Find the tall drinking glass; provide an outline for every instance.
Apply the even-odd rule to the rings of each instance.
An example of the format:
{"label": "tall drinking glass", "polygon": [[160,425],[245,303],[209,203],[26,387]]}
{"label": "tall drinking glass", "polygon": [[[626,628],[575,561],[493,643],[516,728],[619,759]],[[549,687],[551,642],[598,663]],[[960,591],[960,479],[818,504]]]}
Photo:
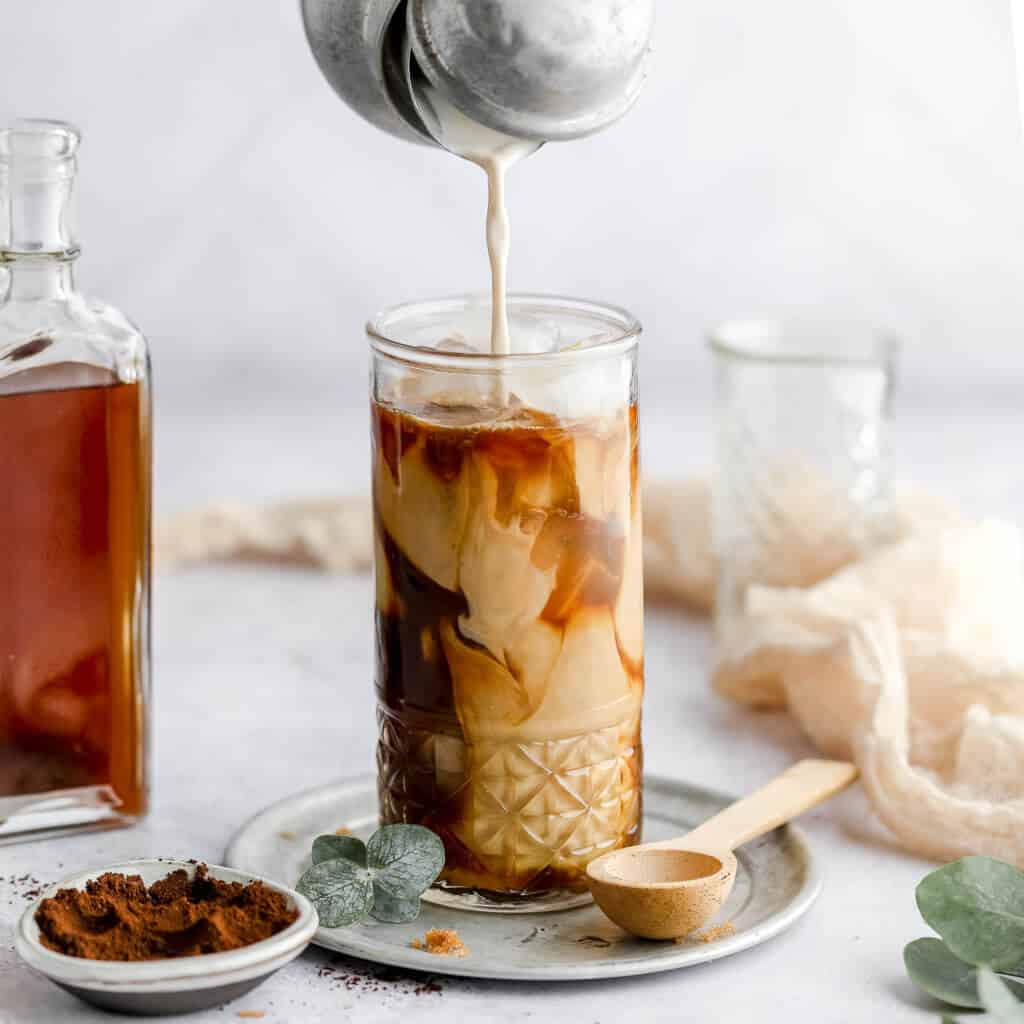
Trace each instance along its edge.
{"label": "tall drinking glass", "polygon": [[517,353],[495,357],[488,352],[489,305],[466,297],[397,306],[368,324],[372,355],[372,420],[375,541],[379,799],[382,823],[422,823],[443,837],[446,866],[428,900],[477,909],[548,910],[587,902],[584,871],[591,858],[639,838],[641,785],[640,713],[643,688],[641,507],[638,481],[637,346],[641,326],[624,311],[569,299],[519,294],[510,298],[509,314]]}

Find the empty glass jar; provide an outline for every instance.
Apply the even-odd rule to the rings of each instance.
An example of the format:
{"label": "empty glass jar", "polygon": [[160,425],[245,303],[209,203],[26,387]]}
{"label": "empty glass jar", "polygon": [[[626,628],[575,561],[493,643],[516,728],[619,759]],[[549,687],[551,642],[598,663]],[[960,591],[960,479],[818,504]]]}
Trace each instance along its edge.
{"label": "empty glass jar", "polygon": [[734,321],[721,326],[709,339],[714,362],[716,420],[712,512],[712,533],[717,575],[715,622],[719,650],[741,640],[744,597],[752,583],[777,587],[812,586],[890,535],[888,426],[897,346],[893,340],[860,325],[812,322]]}

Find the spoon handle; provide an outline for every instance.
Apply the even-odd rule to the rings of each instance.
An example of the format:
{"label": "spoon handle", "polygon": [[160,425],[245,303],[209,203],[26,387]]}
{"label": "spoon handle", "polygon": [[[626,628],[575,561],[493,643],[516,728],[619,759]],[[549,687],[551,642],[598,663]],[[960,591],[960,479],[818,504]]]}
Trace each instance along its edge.
{"label": "spoon handle", "polygon": [[726,808],[671,845],[689,848],[711,847],[731,850],[787,822],[811,807],[824,801],[848,786],[857,778],[858,769],[849,762],[806,759],[798,762],[761,788]]}

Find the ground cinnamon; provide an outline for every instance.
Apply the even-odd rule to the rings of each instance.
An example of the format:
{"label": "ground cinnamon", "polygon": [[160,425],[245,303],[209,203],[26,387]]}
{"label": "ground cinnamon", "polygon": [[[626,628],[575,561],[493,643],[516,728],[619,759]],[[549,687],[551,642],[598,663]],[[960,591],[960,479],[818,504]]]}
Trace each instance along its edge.
{"label": "ground cinnamon", "polygon": [[87,883],[85,890],[64,889],[42,902],[35,916],[43,945],[57,952],[93,960],[140,961],[214,953],[247,946],[280,932],[299,917],[283,895],[256,881],[244,885],[211,878],[206,865],[198,864],[192,879],[184,869],[175,870],[147,888],[140,876],[107,873]]}

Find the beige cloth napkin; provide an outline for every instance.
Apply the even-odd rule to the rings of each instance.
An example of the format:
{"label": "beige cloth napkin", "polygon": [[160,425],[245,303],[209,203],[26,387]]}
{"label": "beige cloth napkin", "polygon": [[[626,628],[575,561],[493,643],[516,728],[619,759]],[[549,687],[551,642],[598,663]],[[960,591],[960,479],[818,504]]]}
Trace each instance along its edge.
{"label": "beige cloth napkin", "polygon": [[[939,859],[980,852],[1024,866],[1024,577],[1021,538],[1014,526],[993,521],[967,522],[941,502],[911,491],[897,494],[897,536],[893,543],[807,587],[752,587],[747,591],[743,628],[718,647],[713,677],[718,692],[755,707],[787,708],[813,742],[828,755],[853,758],[861,769],[864,788],[877,814],[905,848]],[[363,497],[254,507],[224,504],[178,518],[157,532],[157,559],[164,566],[219,560],[271,560],[343,572],[368,570],[372,560],[370,518]],[[648,594],[710,612],[715,591],[707,481],[694,480],[676,484],[654,483],[645,490],[645,569]],[[791,538],[779,557],[801,560]]]}

